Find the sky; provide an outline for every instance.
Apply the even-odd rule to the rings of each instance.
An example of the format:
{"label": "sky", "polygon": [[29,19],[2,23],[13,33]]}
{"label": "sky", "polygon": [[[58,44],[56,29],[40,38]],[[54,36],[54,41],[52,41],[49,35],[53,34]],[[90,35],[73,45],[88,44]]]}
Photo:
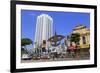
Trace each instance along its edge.
{"label": "sky", "polygon": [[[60,12],[56,11],[58,12],[54,11],[45,11],[31,10],[21,10],[21,38],[30,38],[34,43],[35,32],[36,24],[37,16],[38,16],[42,14],[47,14],[52,17],[53,20],[54,32],[56,31],[58,35],[59,34],[65,36],[69,35],[73,30],[73,28],[76,28],[74,27],[80,24],[83,24],[84,25],[88,28],[90,28],[90,13],[84,13],[80,12],[82,13],[76,12]],[[30,45],[29,44],[28,48],[32,48],[34,46]]]}

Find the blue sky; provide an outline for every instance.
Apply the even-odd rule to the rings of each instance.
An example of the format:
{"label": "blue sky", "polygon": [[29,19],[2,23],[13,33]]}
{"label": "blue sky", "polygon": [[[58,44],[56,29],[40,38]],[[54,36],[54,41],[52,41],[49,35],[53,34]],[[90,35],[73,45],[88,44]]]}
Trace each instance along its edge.
{"label": "blue sky", "polygon": [[[73,28],[76,28],[74,27],[80,24],[86,25],[88,29],[89,27],[90,29],[90,14],[88,13],[84,13],[80,12],[82,13],[76,12],[62,12],[48,11],[44,11],[30,10],[21,10],[21,34],[22,38],[29,38],[33,41],[34,41],[34,37],[35,33],[36,22],[37,16],[41,15],[42,14],[47,14],[52,17],[53,21],[54,28],[54,32],[56,29],[57,34],[63,35],[66,36],[72,32]],[[29,47],[29,48],[33,48],[31,47],[33,46]]]}

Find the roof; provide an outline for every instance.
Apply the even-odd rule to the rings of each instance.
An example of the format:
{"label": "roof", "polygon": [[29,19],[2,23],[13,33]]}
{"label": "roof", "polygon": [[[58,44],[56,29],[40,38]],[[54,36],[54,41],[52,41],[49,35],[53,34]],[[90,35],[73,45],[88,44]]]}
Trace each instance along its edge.
{"label": "roof", "polygon": [[73,30],[82,29],[82,28],[86,28],[87,27],[81,24],[77,25]]}

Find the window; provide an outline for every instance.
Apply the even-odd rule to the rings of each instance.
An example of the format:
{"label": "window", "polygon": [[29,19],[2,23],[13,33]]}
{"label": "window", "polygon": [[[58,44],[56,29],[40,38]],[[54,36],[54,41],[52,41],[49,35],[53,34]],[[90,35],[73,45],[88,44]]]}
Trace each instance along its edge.
{"label": "window", "polygon": [[83,44],[86,44],[86,40],[85,36],[82,37],[83,41]]}
{"label": "window", "polygon": [[43,44],[46,44],[46,40],[43,40]]}

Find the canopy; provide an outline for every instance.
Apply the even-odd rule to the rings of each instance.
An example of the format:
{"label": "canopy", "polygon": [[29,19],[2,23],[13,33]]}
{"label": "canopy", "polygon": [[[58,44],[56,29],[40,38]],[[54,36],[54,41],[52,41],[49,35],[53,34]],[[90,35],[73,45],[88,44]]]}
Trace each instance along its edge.
{"label": "canopy", "polygon": [[49,40],[52,44],[52,46],[57,46],[61,43],[58,41],[60,41],[65,37],[62,35],[57,35],[55,31],[55,35],[48,39],[48,42]]}

